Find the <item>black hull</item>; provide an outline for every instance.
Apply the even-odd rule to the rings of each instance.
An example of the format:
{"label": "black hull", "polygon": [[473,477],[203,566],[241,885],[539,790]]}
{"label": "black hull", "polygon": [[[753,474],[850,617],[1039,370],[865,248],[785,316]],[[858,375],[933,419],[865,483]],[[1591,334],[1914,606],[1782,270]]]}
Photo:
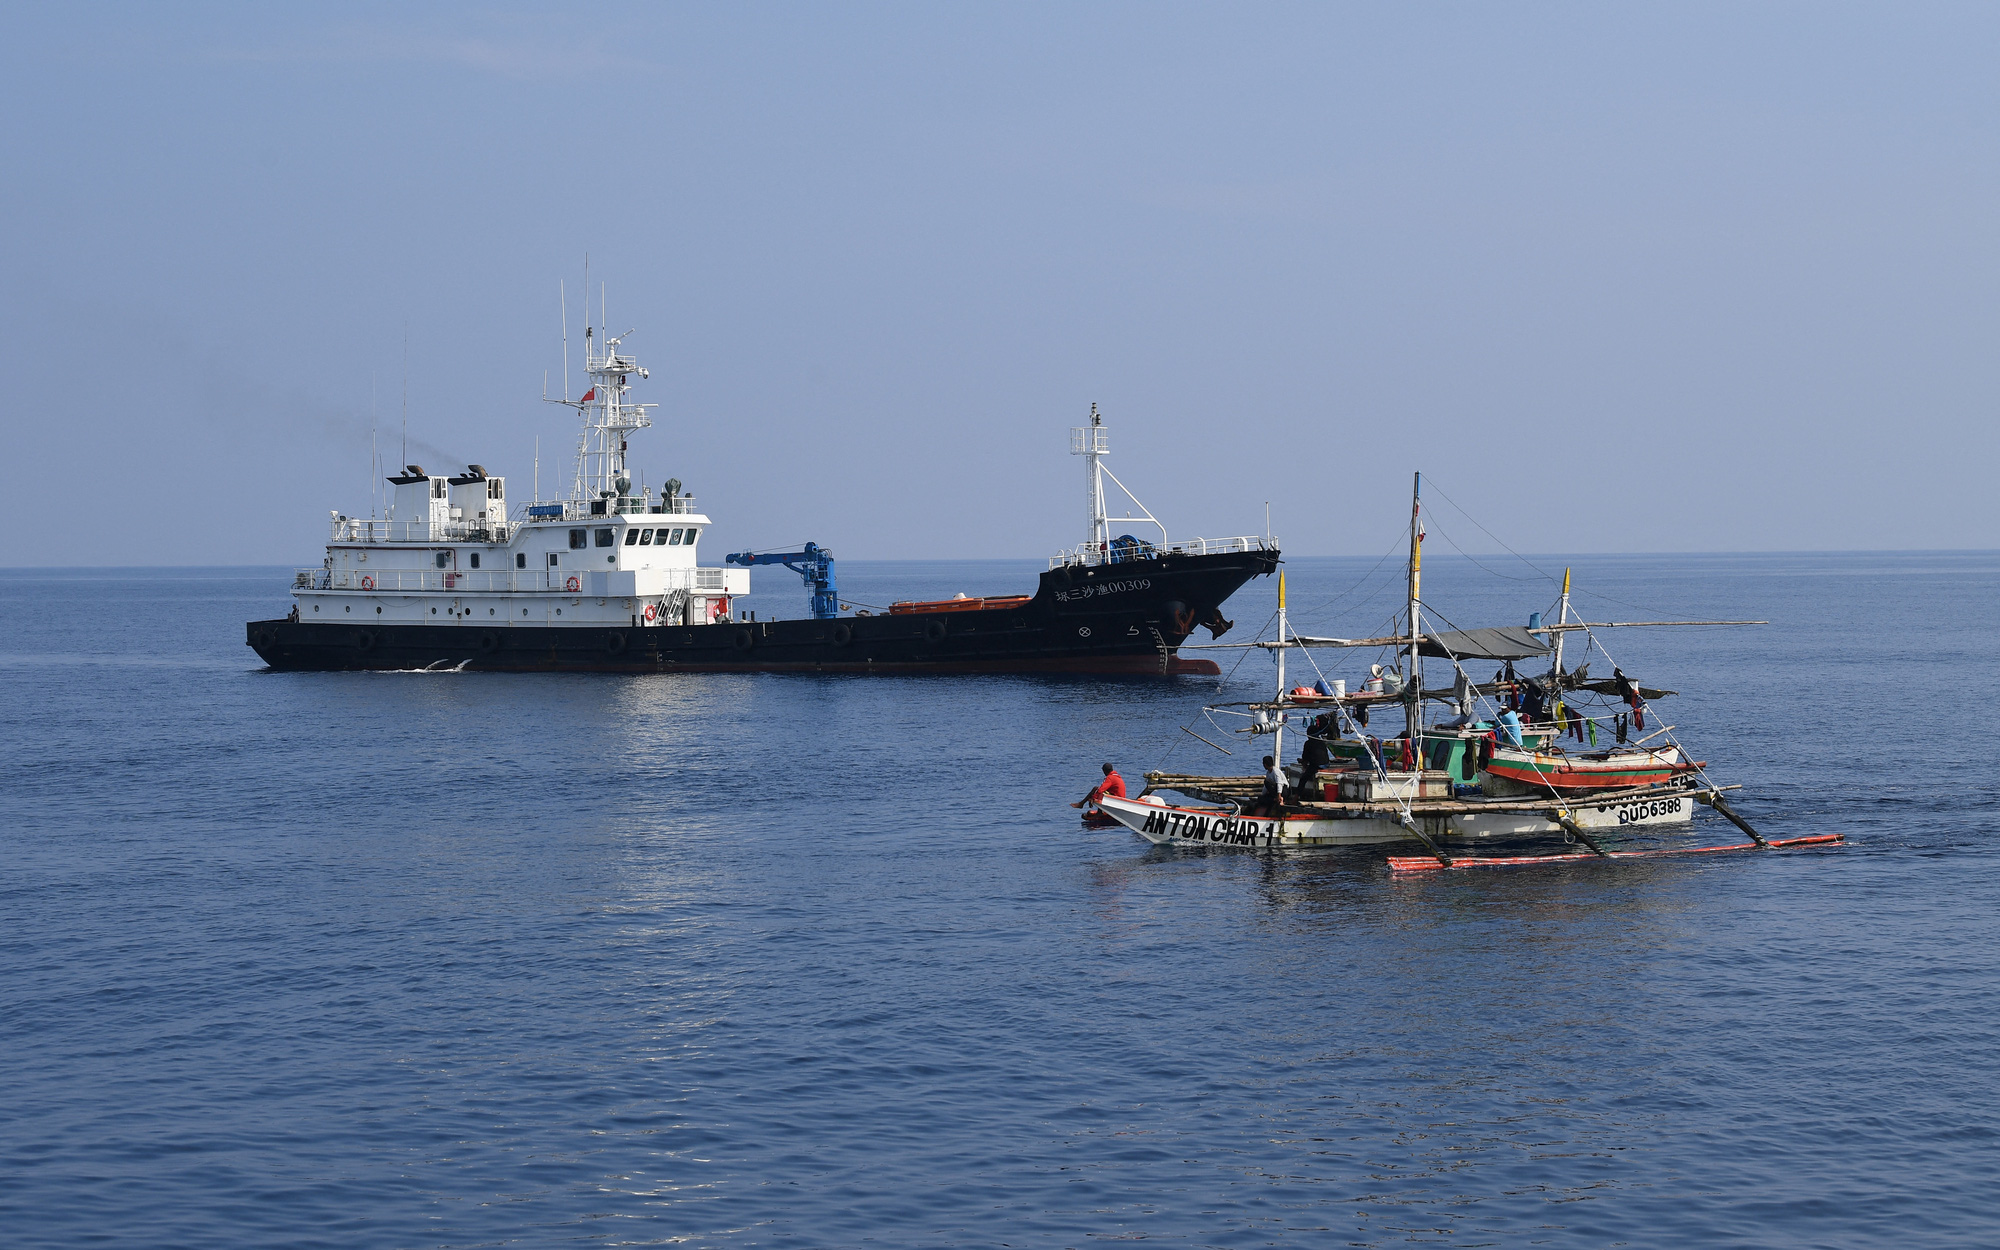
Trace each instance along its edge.
{"label": "black hull", "polygon": [[1179,658],[1176,648],[1248,579],[1275,571],[1278,552],[1256,551],[1198,556],[1183,555],[1045,572],[1034,598],[1012,607],[691,626],[514,626],[321,623],[283,619],[248,623],[247,642],[273,669],[299,671],[390,670],[456,667],[486,671],[980,673],[1214,675],[1220,670],[1212,660]]}

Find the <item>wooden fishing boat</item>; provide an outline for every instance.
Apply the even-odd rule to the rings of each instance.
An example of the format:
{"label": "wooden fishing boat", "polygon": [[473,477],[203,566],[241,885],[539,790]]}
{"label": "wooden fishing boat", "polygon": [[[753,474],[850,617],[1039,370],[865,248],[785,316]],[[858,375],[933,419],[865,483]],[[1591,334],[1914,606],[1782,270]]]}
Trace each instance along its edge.
{"label": "wooden fishing boat", "polygon": [[1640,748],[1571,754],[1566,752],[1495,746],[1482,769],[1481,788],[1488,794],[1502,797],[1554,793],[1566,794],[1663,785],[1680,777],[1698,772],[1701,765],[1684,759],[1678,747]]}
{"label": "wooden fishing boat", "polygon": [[[1587,802],[1557,803],[1547,798],[1511,800],[1472,796],[1451,800],[1356,802],[1291,802],[1277,816],[1241,815],[1231,807],[1176,805],[1152,795],[1153,776],[1148,774],[1149,790],[1135,799],[1105,798],[1097,803],[1101,811],[1154,844],[1285,849],[1431,842],[1447,846],[1566,833],[1565,816],[1583,829],[1612,831],[1634,827],[1686,823],[1707,792],[1642,787],[1596,796]],[[1217,783],[1242,782],[1236,778],[1162,778],[1162,788],[1204,790]]]}
{"label": "wooden fishing boat", "polygon": [[[1210,705],[1204,712],[1244,718],[1239,733],[1252,741],[1267,735],[1285,783],[1275,798],[1265,777],[1218,777],[1150,772],[1139,796],[1101,799],[1096,809],[1153,844],[1273,849],[1417,843],[1441,866],[1564,861],[1574,855],[1455,858],[1451,850],[1489,842],[1556,835],[1584,845],[1591,859],[1634,853],[1607,849],[1599,839],[1626,830],[1687,824],[1699,805],[1713,808],[1753,839],[1744,848],[1768,845],[1729,805],[1701,761],[1692,760],[1667,725],[1635,743],[1625,743],[1627,717],[1642,726],[1654,700],[1675,692],[1639,686],[1617,669],[1611,681],[1589,679],[1586,665],[1564,668],[1564,637],[1578,630],[1601,649],[1596,630],[1639,626],[1760,624],[1746,621],[1571,622],[1568,573],[1552,625],[1534,613],[1526,627],[1438,631],[1426,628],[1420,593],[1422,531],[1420,474],[1412,504],[1408,606],[1403,632],[1380,638],[1344,639],[1296,635],[1289,629],[1284,576],[1278,582],[1277,640],[1228,645],[1271,649],[1277,666],[1277,693],[1267,701]],[[1407,665],[1386,672],[1380,663],[1353,695],[1342,681],[1288,689],[1284,665],[1288,650],[1306,647],[1395,649]],[[1400,704],[1406,713],[1403,734],[1387,740],[1367,734],[1368,709]],[[1449,689],[1425,689],[1422,661],[1447,660],[1456,678]],[[1304,721],[1306,748],[1297,761],[1285,761],[1285,735],[1295,716]],[[1464,665],[1493,660],[1506,665],[1489,684],[1473,681]],[[1427,723],[1426,704],[1449,703],[1458,715],[1437,725]],[[1546,676],[1519,677],[1515,661],[1549,659]],[[1563,729],[1592,740],[1590,749],[1568,750],[1560,741]],[[1582,708],[1594,695],[1617,713],[1599,718]],[[1601,750],[1594,745],[1600,726],[1617,740]],[[1774,845],[1818,844],[1831,836]],[[1482,718],[1474,705],[1483,698],[1490,709]]]}

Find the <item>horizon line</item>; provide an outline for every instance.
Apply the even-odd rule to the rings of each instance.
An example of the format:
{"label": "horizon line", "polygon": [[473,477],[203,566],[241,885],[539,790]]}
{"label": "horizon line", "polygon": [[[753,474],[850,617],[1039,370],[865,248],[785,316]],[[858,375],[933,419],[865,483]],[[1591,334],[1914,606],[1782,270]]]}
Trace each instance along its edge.
{"label": "horizon line", "polygon": [[[2000,554],[2000,547],[1944,548],[1906,548],[1750,549],[1548,553],[1481,553],[1480,558],[1462,553],[1426,553],[1433,560],[1463,559],[1473,561],[1489,555],[1499,559],[1532,557],[1554,561],[1588,558],[1657,558],[1707,556],[1955,555]],[[189,564],[56,564],[0,565],[0,574],[57,571],[103,571],[138,570],[159,571],[222,569],[261,570],[312,567],[281,563],[197,563]],[[848,563],[910,564],[949,561],[963,564],[1032,561],[1045,557],[967,556],[936,556],[932,557],[848,557]],[[1381,559],[1377,556],[1344,553],[1328,555],[1300,554],[1283,559]]]}

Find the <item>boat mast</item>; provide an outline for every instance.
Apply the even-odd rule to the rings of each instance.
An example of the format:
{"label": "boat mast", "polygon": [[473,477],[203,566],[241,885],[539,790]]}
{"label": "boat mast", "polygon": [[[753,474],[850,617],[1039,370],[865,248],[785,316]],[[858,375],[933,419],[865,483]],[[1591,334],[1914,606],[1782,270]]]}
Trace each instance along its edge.
{"label": "boat mast", "polygon": [[1406,732],[1414,750],[1420,727],[1421,713],[1420,703],[1422,684],[1419,668],[1421,543],[1424,536],[1420,516],[1421,471],[1415,473],[1410,536],[1408,603],[1409,633],[1405,688]]}
{"label": "boat mast", "polygon": [[[1275,702],[1282,704],[1286,696],[1285,673],[1285,653],[1287,626],[1287,600],[1285,575],[1281,570],[1278,586],[1278,625],[1276,658],[1277,668],[1276,682],[1277,686]],[[1278,717],[1274,731],[1274,745],[1273,754],[1278,767],[1282,768],[1284,764],[1282,737],[1285,712],[1282,707],[1274,713]]]}
{"label": "boat mast", "polygon": [[[1566,567],[1559,607],[1558,625],[1566,625],[1570,594],[1571,570]],[[1564,641],[1567,631],[1556,630],[1553,657],[1553,672],[1559,676],[1563,671],[1563,659]]]}

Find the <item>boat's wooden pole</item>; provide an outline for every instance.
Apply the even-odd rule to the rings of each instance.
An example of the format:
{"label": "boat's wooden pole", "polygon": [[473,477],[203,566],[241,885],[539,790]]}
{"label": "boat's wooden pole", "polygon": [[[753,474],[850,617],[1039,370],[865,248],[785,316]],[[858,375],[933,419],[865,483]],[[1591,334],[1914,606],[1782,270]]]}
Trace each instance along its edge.
{"label": "boat's wooden pole", "polygon": [[1711,792],[1705,795],[1696,795],[1697,800],[1708,804],[1721,814],[1748,836],[1760,847],[1767,847],[1771,844],[1755,830],[1718,795]]}
{"label": "boat's wooden pole", "polygon": [[1551,809],[1548,813],[1548,817],[1558,824],[1597,856],[1609,858],[1609,854],[1572,818],[1569,812],[1563,809]]}
{"label": "boat's wooden pole", "polygon": [[1230,751],[1207,739],[1190,728],[1184,725],[1182,727],[1185,732],[1226,755],[1234,755]]}
{"label": "boat's wooden pole", "polygon": [[1414,819],[1406,813],[1401,822],[1403,827],[1425,846],[1438,860],[1445,867],[1452,867],[1454,861],[1429,837],[1422,831]]}

